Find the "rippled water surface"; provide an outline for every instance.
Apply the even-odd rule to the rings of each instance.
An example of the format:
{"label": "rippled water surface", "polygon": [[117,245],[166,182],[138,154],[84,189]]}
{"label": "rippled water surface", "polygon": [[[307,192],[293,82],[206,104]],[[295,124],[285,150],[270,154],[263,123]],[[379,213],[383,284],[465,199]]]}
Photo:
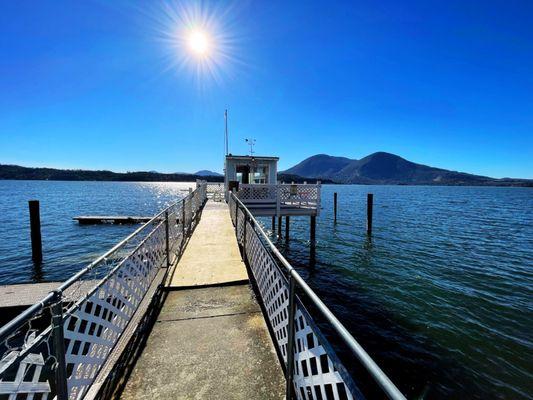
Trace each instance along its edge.
{"label": "rippled water surface", "polygon": [[[372,186],[323,186],[322,196],[323,210],[317,222],[317,244],[315,260],[310,258],[308,238],[309,218],[291,218],[291,240],[279,239],[277,244],[305,278],[399,387],[410,398],[533,398],[533,347],[531,336],[533,329],[533,188],[511,188]],[[0,284],[41,280],[63,280],[133,230],[132,226],[80,226],[70,219],[79,214],[153,214],[171,201],[183,195],[189,184],[160,183],[54,182],[0,181]],[[41,269],[33,268],[31,261],[27,199],[41,200],[44,263]],[[365,234],[366,195],[374,192],[374,234],[370,241]],[[333,225],[332,200],[335,190],[339,195],[338,223]]]}
{"label": "rippled water surface", "polygon": [[[9,181],[0,181],[0,284],[18,283],[36,281],[61,281],[67,278],[140,226],[138,225],[80,225],[71,218],[81,215],[136,215],[151,216],[172,202],[182,197],[194,183],[173,183],[89,182],[10,181]],[[40,201],[42,239],[43,243],[43,266],[34,269],[31,257],[28,202],[32,198]]]}

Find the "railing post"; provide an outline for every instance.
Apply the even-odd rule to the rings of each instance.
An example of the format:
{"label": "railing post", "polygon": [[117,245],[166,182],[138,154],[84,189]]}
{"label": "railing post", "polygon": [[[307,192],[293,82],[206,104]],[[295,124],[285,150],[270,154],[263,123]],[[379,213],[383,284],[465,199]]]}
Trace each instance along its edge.
{"label": "railing post", "polygon": [[243,242],[242,246],[243,250],[243,261],[245,262],[247,261],[246,256],[246,251],[247,237],[246,239],[247,231],[247,222],[248,218],[246,210],[242,210],[244,211],[243,231]]}
{"label": "railing post", "polygon": [[294,371],[294,338],[295,316],[295,281],[290,272],[289,275],[289,287],[288,324],[287,358],[287,362],[286,371],[287,375],[286,380],[286,398],[287,400],[292,398],[293,377]]}
{"label": "railing post", "polygon": [[185,238],[185,222],[186,224],[185,217],[185,207],[186,203],[185,198],[182,201],[182,242]]}
{"label": "railing post", "polygon": [[170,266],[170,255],[169,236],[169,219],[168,210],[166,210],[165,213],[165,222],[166,242],[166,248],[167,268],[171,267]]}
{"label": "railing post", "polygon": [[235,207],[235,229],[238,236],[238,203],[236,199],[234,197]]}
{"label": "railing post", "polygon": [[276,186],[276,214],[279,218],[280,216],[280,208],[281,204],[280,199],[280,186],[278,183]]}
{"label": "railing post", "polygon": [[54,291],[53,303],[51,311],[52,311],[52,331],[54,355],[57,363],[55,374],[57,397],[58,400],[67,400],[68,398],[67,373],[66,368],[65,354],[64,339],[63,324],[62,295],[61,291]]}

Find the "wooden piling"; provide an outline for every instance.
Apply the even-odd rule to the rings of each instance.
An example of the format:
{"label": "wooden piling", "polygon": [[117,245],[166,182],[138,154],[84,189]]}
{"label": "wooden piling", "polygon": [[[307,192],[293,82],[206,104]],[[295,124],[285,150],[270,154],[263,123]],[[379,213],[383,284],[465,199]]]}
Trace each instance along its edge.
{"label": "wooden piling", "polygon": [[275,218],[277,217],[273,216],[272,217],[272,233],[276,232],[275,231],[276,225],[276,220]]}
{"label": "wooden piling", "polygon": [[31,235],[32,255],[32,259],[35,264],[42,264],[42,241],[41,234],[40,213],[39,200],[29,200],[30,227]]}
{"label": "wooden piling", "polygon": [[372,233],[372,228],[373,208],[373,194],[368,192],[367,197],[367,235],[371,235]]}
{"label": "wooden piling", "polygon": [[278,237],[281,237],[282,231],[282,218],[280,215],[278,218]]}
{"label": "wooden piling", "polygon": [[285,218],[285,240],[289,240],[290,221],[290,217],[287,215]]}
{"label": "wooden piling", "polygon": [[336,225],[337,221],[337,196],[338,198],[337,192],[334,192],[334,222]]}
{"label": "wooden piling", "polygon": [[315,248],[316,240],[316,216],[312,215],[310,218],[310,239],[312,249],[314,246]]}

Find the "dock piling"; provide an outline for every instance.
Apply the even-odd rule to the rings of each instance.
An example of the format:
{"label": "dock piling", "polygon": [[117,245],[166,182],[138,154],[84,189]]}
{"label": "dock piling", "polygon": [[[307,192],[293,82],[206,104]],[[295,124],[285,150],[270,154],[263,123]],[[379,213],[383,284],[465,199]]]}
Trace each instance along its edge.
{"label": "dock piling", "polygon": [[290,222],[290,217],[287,215],[285,218],[285,240],[287,241],[289,240]]}
{"label": "dock piling", "polygon": [[274,234],[276,226],[276,223],[275,216],[272,216],[272,234]]}
{"label": "dock piling", "polygon": [[30,200],[29,203],[30,225],[31,236],[32,254],[32,259],[35,264],[42,264],[42,240],[41,235],[40,212],[39,200]]}
{"label": "dock piling", "polygon": [[337,192],[334,192],[334,224],[338,223],[337,222],[337,196],[338,198]]}
{"label": "dock piling", "polygon": [[282,230],[282,218],[280,215],[278,218],[278,228],[277,226],[278,231],[277,236],[278,234],[278,238],[281,238]]}
{"label": "dock piling", "polygon": [[310,218],[310,239],[311,247],[314,248],[316,244],[316,216],[314,215],[313,214]]}
{"label": "dock piling", "polygon": [[373,209],[373,194],[368,192],[367,197],[367,235],[372,235],[372,229]]}

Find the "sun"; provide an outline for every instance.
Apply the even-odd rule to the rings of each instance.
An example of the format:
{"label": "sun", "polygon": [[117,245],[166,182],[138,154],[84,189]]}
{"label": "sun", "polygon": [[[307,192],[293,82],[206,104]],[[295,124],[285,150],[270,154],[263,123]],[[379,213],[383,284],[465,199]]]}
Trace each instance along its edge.
{"label": "sun", "polygon": [[155,7],[152,16],[154,37],[163,44],[162,53],[166,65],[164,69],[178,71],[180,78],[186,72],[194,76],[196,84],[203,89],[213,82],[223,85],[226,80],[235,78],[236,68],[242,68],[245,64],[239,44],[242,38],[237,27],[240,26],[238,7],[226,5],[208,5],[202,2],[194,2],[183,0],[166,0],[159,5]]}
{"label": "sun", "polygon": [[199,56],[204,56],[208,54],[210,46],[210,42],[208,34],[206,32],[198,30],[194,30],[189,33],[188,40],[188,46],[190,50],[194,53]]}

